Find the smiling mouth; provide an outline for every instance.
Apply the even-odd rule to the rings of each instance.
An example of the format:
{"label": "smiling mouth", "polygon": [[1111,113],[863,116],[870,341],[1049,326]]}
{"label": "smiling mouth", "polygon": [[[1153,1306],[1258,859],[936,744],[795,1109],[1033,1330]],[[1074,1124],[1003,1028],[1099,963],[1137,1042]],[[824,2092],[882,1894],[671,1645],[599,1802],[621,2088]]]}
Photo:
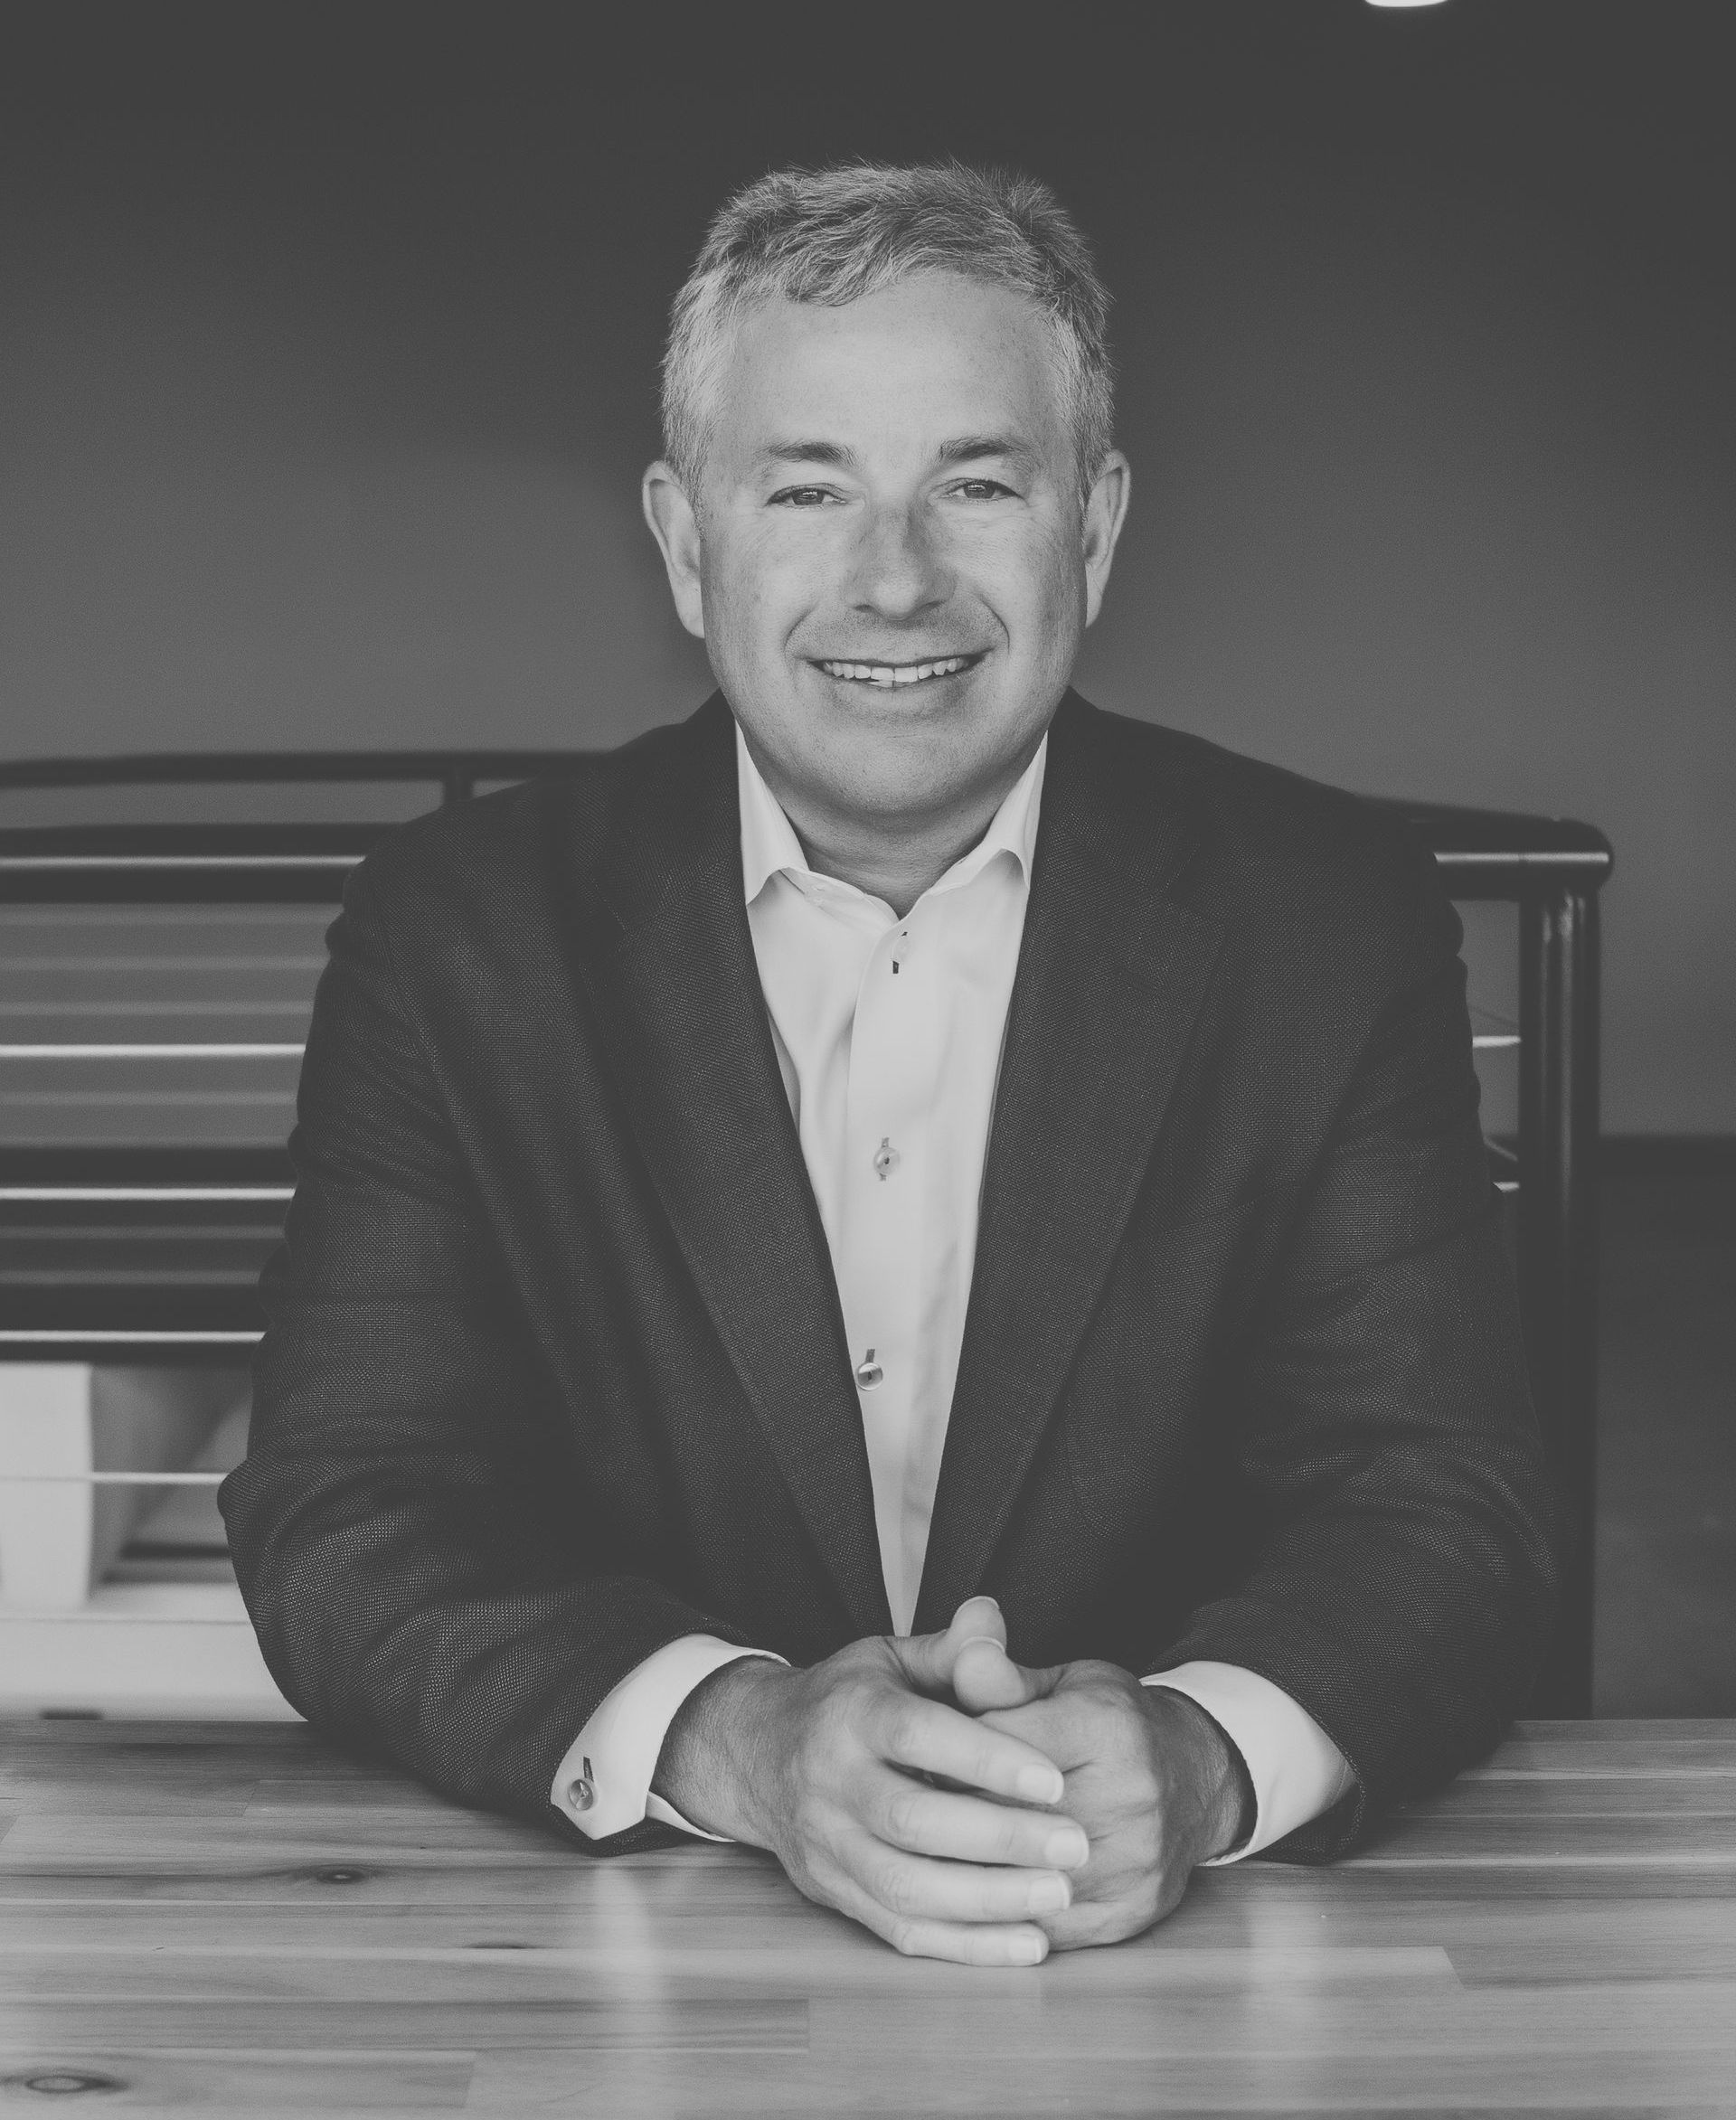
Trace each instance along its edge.
{"label": "smiling mouth", "polygon": [[883,689],[892,689],[956,675],[972,668],[984,658],[980,652],[904,664],[822,659],[816,665],[825,674],[837,680],[874,685]]}

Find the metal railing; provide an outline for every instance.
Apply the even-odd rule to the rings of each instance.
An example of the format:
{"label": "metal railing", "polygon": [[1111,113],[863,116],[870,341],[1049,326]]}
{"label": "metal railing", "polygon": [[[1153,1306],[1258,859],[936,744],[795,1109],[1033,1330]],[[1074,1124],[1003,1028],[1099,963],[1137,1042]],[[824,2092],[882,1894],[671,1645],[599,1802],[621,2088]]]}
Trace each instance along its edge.
{"label": "metal railing", "polygon": [[[1561,1498],[1565,1578],[1561,1620],[1534,1711],[1582,1716],[1591,1706],[1597,1240],[1594,1158],[1599,1122],[1598,894],[1613,864],[1608,840],[1581,823],[1475,809],[1393,801],[1430,848],[1452,898],[1513,903],[1519,921],[1519,1023],[1479,1030],[1478,1050],[1518,1051],[1517,1143],[1490,1143],[1493,1177],[1514,1210],[1516,1258],[1533,1390]],[[57,1216],[71,1248],[100,1215],[134,1232],[140,1265],[122,1274],[10,1275],[0,1263],[0,1360],[237,1362],[260,1335],[253,1275],[240,1268],[152,1281],[148,1256],[204,1211],[229,1213],[234,1258],[255,1260],[275,1234],[293,1179],[282,1147],[38,1146],[0,1147],[0,1239],[23,1214]],[[40,824],[0,829],[0,907],[314,907],[335,904],[350,871],[387,827],[363,824],[218,823]],[[582,751],[485,750],[156,756],[0,763],[0,792],[106,787],[389,783],[431,786],[442,802],[463,799],[482,787],[572,771]],[[0,1041],[0,1063],[288,1061],[300,1056],[299,1040],[114,1039]]]}

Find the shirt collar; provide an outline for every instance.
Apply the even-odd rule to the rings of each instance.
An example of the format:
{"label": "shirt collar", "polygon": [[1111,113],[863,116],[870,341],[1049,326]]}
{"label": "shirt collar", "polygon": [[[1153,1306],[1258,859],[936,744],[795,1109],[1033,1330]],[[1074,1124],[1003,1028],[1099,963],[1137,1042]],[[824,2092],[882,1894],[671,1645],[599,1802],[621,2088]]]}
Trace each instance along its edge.
{"label": "shirt collar", "polygon": [[[738,722],[736,746],[742,870],[746,902],[751,906],[772,876],[785,872],[796,878],[814,876],[790,822],[752,759]],[[998,807],[982,839],[947,871],[931,889],[933,894],[971,883],[997,853],[1009,853],[1018,863],[1028,887],[1033,862],[1048,740],[1046,731],[1029,764]],[[850,891],[855,887],[839,883],[836,888]]]}

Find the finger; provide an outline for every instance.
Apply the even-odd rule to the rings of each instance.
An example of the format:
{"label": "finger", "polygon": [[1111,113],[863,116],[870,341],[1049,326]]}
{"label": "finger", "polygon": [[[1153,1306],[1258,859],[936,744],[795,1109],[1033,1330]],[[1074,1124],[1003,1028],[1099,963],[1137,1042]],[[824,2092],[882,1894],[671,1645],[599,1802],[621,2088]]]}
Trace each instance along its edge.
{"label": "finger", "polygon": [[1005,1617],[996,1599],[986,1594],[967,1598],[957,1609],[948,1631],[948,1635],[958,1641],[977,1638],[991,1638],[1005,1646],[1006,1636]]}
{"label": "finger", "polygon": [[1041,1964],[1048,1954],[1049,1940],[1042,1929],[1034,1926],[958,1925],[898,1917],[883,1917],[883,1923],[865,1922],[901,1954],[985,1967],[1029,1967]]}
{"label": "finger", "polygon": [[1050,1941],[1042,1928],[1032,1922],[958,1922],[921,1913],[896,1910],[854,1881],[844,1881],[835,1899],[842,1910],[903,1954],[982,1966],[1028,1966],[1039,1964],[1047,1954]]}
{"label": "finger", "polygon": [[1089,1895],[1076,1883],[1076,1903],[1056,1916],[1042,1917],[1053,1950],[1064,1951],[1114,1943],[1141,1933],[1171,1914],[1183,1899],[1186,1880],[1184,1875],[1159,1880],[1155,1889],[1150,1879],[1122,1879],[1118,1887]]}
{"label": "finger", "polygon": [[1083,1867],[1090,1856],[1086,1832],[1073,1821],[1045,1812],[1010,1807],[971,1795],[945,1793],[900,1774],[885,1771],[862,1805],[860,1814],[881,1842],[910,1852],[970,1865],[1011,1865],[1025,1870],[1067,1871]]}
{"label": "finger", "polygon": [[1062,1915],[1071,1904],[1070,1881],[1057,1872],[1007,1870],[928,1860],[880,1847],[866,1876],[858,1880],[887,1912],[902,1918],[998,1926],[1013,1926]]}
{"label": "finger", "polygon": [[1052,1685],[1055,1673],[1022,1667],[1009,1656],[1002,1641],[975,1635],[959,1644],[952,1665],[952,1692],[959,1707],[972,1715],[1016,1708],[1044,1696]]}
{"label": "finger", "polygon": [[973,1714],[1020,1706],[1051,1692],[1064,1667],[1036,1671],[1017,1664],[1007,1653],[1005,1620],[995,1599],[980,1595],[961,1603],[945,1634],[910,1637],[893,1644],[912,1684],[928,1694],[951,1695],[961,1708]]}
{"label": "finger", "polygon": [[1081,1712],[1077,1704],[1064,1699],[1043,1697],[1012,1710],[991,1710],[983,1716],[979,1726],[1032,1745],[1065,1773],[1072,1773],[1096,1758],[1103,1745],[1103,1733],[1097,1719]]}
{"label": "finger", "polygon": [[892,1646],[912,1686],[932,1695],[945,1695],[952,1691],[954,1665],[961,1645],[976,1637],[997,1643],[1004,1648],[1006,1637],[1005,1621],[995,1599],[984,1596],[967,1599],[958,1608],[945,1633],[895,1638]]}
{"label": "finger", "polygon": [[1060,1769],[1035,1747],[944,1704],[913,1694],[890,1696],[882,1704],[866,1738],[882,1759],[914,1773],[929,1773],[1021,1803],[1049,1805],[1060,1802],[1064,1785]]}

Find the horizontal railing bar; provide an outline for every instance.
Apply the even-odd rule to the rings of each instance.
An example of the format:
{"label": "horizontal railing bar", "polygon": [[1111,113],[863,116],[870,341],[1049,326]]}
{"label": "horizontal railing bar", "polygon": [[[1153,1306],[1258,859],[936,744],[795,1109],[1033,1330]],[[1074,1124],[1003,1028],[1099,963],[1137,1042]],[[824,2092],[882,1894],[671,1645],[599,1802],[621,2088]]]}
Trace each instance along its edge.
{"label": "horizontal railing bar", "polygon": [[[278,1090],[162,1089],[157,1091],[44,1089],[7,1090],[5,1102],[14,1107],[152,1107],[193,1105],[263,1106],[294,1105],[296,1093],[292,1088]],[[247,1145],[263,1147],[269,1144],[255,1143]]]}
{"label": "horizontal railing bar", "polygon": [[[196,1329],[184,1330],[90,1328],[0,1328],[0,1345],[52,1344],[253,1345],[264,1338],[263,1330]],[[4,1420],[0,1418],[0,1434],[4,1434]]]}
{"label": "horizontal railing bar", "polygon": [[[146,853],[24,855],[0,853],[0,876],[118,876],[153,873],[231,875],[306,873],[347,874],[365,858],[363,850],[323,853],[276,852],[253,854]],[[1434,862],[1447,874],[1505,869],[1521,873],[1574,871],[1600,879],[1614,866],[1609,854],[1584,849],[1434,849]]]}
{"label": "horizontal railing bar", "polygon": [[[196,1472],[175,1473],[108,1470],[80,1472],[18,1474],[0,1470],[0,1484],[73,1484],[98,1485],[118,1484],[139,1485],[217,1486],[228,1476],[225,1473]],[[4,1427],[0,1424],[0,1435],[4,1435]]]}
{"label": "horizontal railing bar", "polygon": [[1439,865],[1449,867],[1477,865],[1565,866],[1607,869],[1612,866],[1613,857],[1606,849],[1433,849],[1433,857]]}
{"label": "horizontal railing bar", "polygon": [[260,1059],[301,1057],[305,1050],[302,1042],[193,1042],[105,1043],[0,1043],[0,1060],[45,1060],[113,1059],[148,1060],[186,1058]]}
{"label": "horizontal railing bar", "polygon": [[147,975],[189,972],[206,973],[313,971],[323,969],[327,960],[325,956],[265,956],[227,957],[213,956],[0,956],[0,970],[11,973],[117,973]]}
{"label": "horizontal railing bar", "polygon": [[[166,1042],[156,1043],[110,1044],[0,1043],[0,1059],[84,1059],[105,1058],[158,1059],[186,1057],[218,1058],[287,1058],[302,1056],[305,1044],[287,1041],[241,1042]],[[68,1003],[59,1011],[0,1003],[0,1015],[59,1013],[87,1015],[99,1013],[179,1014],[195,1013],[195,1005],[173,1008],[155,1002],[99,1007]],[[304,1003],[278,1006],[239,1004],[212,1004],[199,1013],[248,1014],[307,1013]],[[1513,1050],[1522,1045],[1519,1032],[1474,1033],[1471,1042],[1476,1051]]]}
{"label": "horizontal railing bar", "polygon": [[[41,1271],[0,1270],[0,1285],[14,1301],[26,1291],[63,1295],[76,1291],[88,1296],[99,1292],[108,1298],[146,1289],[159,1296],[172,1290],[234,1295],[252,1292],[259,1277],[253,1267],[179,1269],[159,1266],[137,1268],[100,1265],[80,1273],[71,1268]],[[269,1239],[275,1232],[261,1230],[250,1232],[256,1244]]]}
{"label": "horizontal railing bar", "polygon": [[311,1004],[310,997],[290,1001],[249,1000],[221,1001],[156,999],[110,1001],[63,998],[60,999],[0,1003],[0,1017],[57,1016],[154,1016],[166,1018],[202,1016],[308,1016]]}
{"label": "horizontal railing bar", "polygon": [[[0,761],[0,790],[175,784],[190,787],[380,782],[438,786],[446,798],[485,784],[502,785],[548,775],[565,776],[597,767],[609,754],[588,749],[146,754]],[[1385,796],[1371,798],[1382,810],[1405,818],[1429,839],[1438,857],[1463,863],[1513,862],[1547,867],[1572,864],[1608,872],[1614,860],[1603,835],[1578,821]],[[1454,836],[1481,841],[1476,848],[1453,847]]]}
{"label": "horizontal railing bar", "polygon": [[[141,869],[203,869],[242,872],[273,868],[328,868],[354,866],[364,857],[360,851],[334,850],[321,853],[132,853],[0,854],[0,872],[99,872]],[[1433,858],[1443,867],[1497,865],[1603,868],[1612,866],[1609,855],[1594,849],[1435,849]]]}
{"label": "horizontal railing bar", "polygon": [[26,1202],[81,1201],[90,1203],[135,1201],[140,1202],[288,1201],[294,1197],[294,1186],[0,1186],[0,1201]]}
{"label": "horizontal railing bar", "polygon": [[[252,1628],[252,1620],[244,1614],[218,1614],[214,1611],[118,1611],[110,1605],[45,1605],[42,1608],[24,1605],[0,1605],[0,1620],[26,1620],[33,1626],[230,1626]],[[181,1588],[176,1584],[99,1584],[105,1595],[131,1590],[157,1590],[161,1588]],[[7,1904],[31,1904],[14,1899]]]}
{"label": "horizontal railing bar", "polygon": [[218,753],[155,753],[29,759],[0,763],[0,790],[158,785],[285,785],[381,781],[409,786],[455,780],[516,782],[519,778],[567,771],[593,760],[600,754],[582,749],[506,749],[489,750]]}
{"label": "horizontal railing bar", "polygon": [[283,852],[254,854],[231,853],[217,854],[182,853],[0,855],[0,872],[24,873],[148,870],[207,870],[245,872],[264,869],[326,869],[355,866],[363,856],[354,852],[305,853]]}
{"label": "horizontal railing bar", "polygon": [[160,933],[170,928],[191,929],[265,926],[296,927],[306,930],[325,909],[313,905],[288,906],[264,900],[229,903],[196,901],[183,906],[168,903],[119,901],[0,902],[0,937],[20,928],[79,929],[92,927],[144,928]]}

